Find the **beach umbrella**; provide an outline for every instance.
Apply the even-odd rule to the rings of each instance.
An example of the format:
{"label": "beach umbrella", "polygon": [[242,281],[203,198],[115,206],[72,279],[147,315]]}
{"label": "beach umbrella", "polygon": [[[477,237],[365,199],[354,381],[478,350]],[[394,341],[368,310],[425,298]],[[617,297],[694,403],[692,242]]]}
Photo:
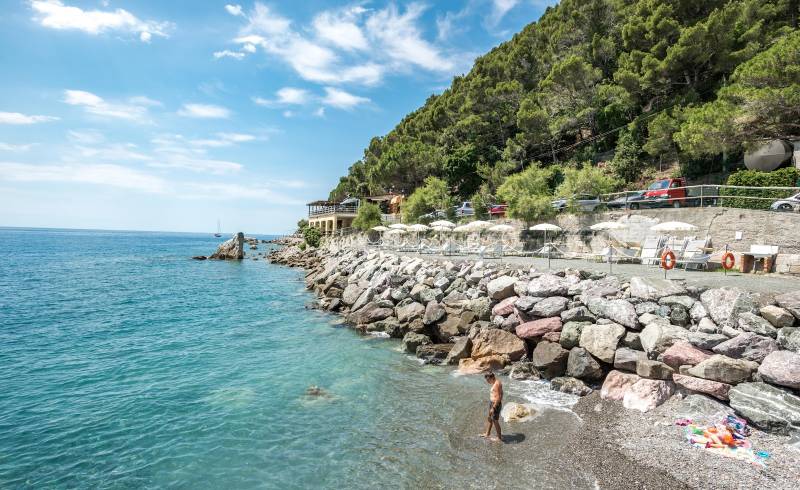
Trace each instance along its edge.
{"label": "beach umbrella", "polygon": [[396,229],[392,229],[387,232],[386,231],[386,235],[401,235],[406,233],[407,232],[403,229],[395,228]]}
{"label": "beach umbrella", "polygon": [[462,233],[466,233],[471,231],[470,227],[467,225],[460,225],[453,228],[452,232]]}
{"label": "beach umbrella", "polygon": [[427,225],[421,224],[414,224],[407,227],[407,231],[418,232],[416,233],[427,231],[430,229]]}
{"label": "beach umbrella", "polygon": [[551,247],[547,241],[547,232],[550,231],[557,232],[562,230],[562,228],[556,225],[547,223],[543,223],[532,226],[528,229],[531,231],[544,231],[544,243],[547,248],[548,258],[548,268],[550,268],[551,260],[551,253],[550,255]]}
{"label": "beach umbrella", "polygon": [[438,225],[430,227],[432,228],[430,229],[437,232],[449,232],[453,231],[451,227],[439,225]]}
{"label": "beach umbrella", "polygon": [[385,226],[380,225],[372,228],[373,231],[382,232],[380,233],[386,232],[390,230],[391,229]]}
{"label": "beach umbrella", "polygon": [[456,226],[455,224],[449,221],[445,220],[438,220],[430,223],[430,226],[434,227],[439,226],[452,228]]}
{"label": "beach umbrella", "polygon": [[493,226],[489,228],[488,229],[489,232],[500,233],[509,233],[515,231],[515,229],[513,226],[504,224],[499,224]]}
{"label": "beach umbrella", "polygon": [[689,223],[674,221],[657,224],[651,227],[650,230],[656,232],[666,232],[689,231],[693,231],[698,229],[698,227]]}
{"label": "beach umbrella", "polygon": [[485,229],[492,228],[493,224],[487,221],[478,220],[468,223],[466,226],[470,227],[471,230],[477,231],[481,231]]}
{"label": "beach umbrella", "polygon": [[617,230],[626,229],[629,227],[625,224],[620,222],[612,221],[602,222],[593,225],[589,228],[594,231],[602,231]]}
{"label": "beach umbrella", "polygon": [[396,223],[391,225],[388,227],[392,229],[396,229],[405,230],[407,227],[407,225],[400,223]]}

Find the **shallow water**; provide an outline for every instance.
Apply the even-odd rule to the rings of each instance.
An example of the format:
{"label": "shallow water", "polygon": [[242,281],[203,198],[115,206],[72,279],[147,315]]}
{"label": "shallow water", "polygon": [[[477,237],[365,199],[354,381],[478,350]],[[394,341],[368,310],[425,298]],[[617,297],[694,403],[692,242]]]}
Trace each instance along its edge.
{"label": "shallow water", "polygon": [[[480,378],[455,376],[446,368],[423,366],[400,351],[397,340],[361,336],[339,325],[337,317],[305,308],[313,298],[303,287],[303,272],[250,260],[241,262],[191,261],[188,256],[211,253],[219,240],[207,235],[50,230],[0,229],[0,424],[0,487],[363,488],[381,486],[397,488],[591,487],[592,478],[559,464],[563,455],[575,449],[561,445],[565,433],[580,429],[580,421],[566,408],[573,400],[535,383],[508,383],[507,400],[534,401],[542,407],[541,415],[529,423],[506,426],[510,444],[491,444],[478,437],[486,408],[487,387]],[[322,386],[328,396],[305,396],[310,385]]]}

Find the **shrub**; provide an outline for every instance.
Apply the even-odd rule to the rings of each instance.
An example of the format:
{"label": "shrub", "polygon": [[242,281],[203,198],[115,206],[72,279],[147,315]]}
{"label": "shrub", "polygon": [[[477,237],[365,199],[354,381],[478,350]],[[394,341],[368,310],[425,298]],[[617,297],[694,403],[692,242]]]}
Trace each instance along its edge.
{"label": "shrub", "polygon": [[359,208],[357,215],[352,224],[352,226],[360,230],[365,231],[381,224],[381,218],[382,214],[378,205],[371,203],[362,203]]}
{"label": "shrub", "polygon": [[303,235],[305,243],[309,246],[314,247],[318,247],[320,243],[321,238],[321,234],[320,230],[314,227],[308,226],[303,230]]}
{"label": "shrub", "polygon": [[307,246],[305,242],[301,242],[298,246],[299,249],[303,251],[306,250]]}
{"label": "shrub", "polygon": [[485,220],[489,218],[488,207],[491,203],[490,197],[480,189],[471,197],[471,202],[475,213],[474,217],[478,220]]}
{"label": "shrub", "polygon": [[302,234],[306,227],[308,227],[308,221],[305,219],[300,219],[297,223],[297,228],[296,233],[298,233]]}
{"label": "shrub", "polygon": [[447,184],[444,180],[434,177],[428,177],[423,186],[418,188],[403,202],[401,206],[403,221],[407,223],[412,223],[417,221],[419,217],[427,213],[438,210],[447,213],[452,213],[452,198]]}
{"label": "shrub", "polygon": [[556,190],[556,195],[560,197],[571,197],[577,194],[591,194],[597,196],[615,191],[621,183],[605,169],[595,167],[588,163],[581,168],[568,168],[564,169],[563,180]]}
{"label": "shrub", "polygon": [[[770,172],[764,172],[753,170],[742,170],[732,173],[727,180],[727,185],[736,186],[767,187],[797,187],[800,183],[800,172],[795,168],[783,168]],[[725,197],[720,203],[724,206],[754,209],[769,209],[772,200],[786,197],[792,192],[787,190],[733,189],[721,189],[721,194],[725,196],[744,196],[765,198],[769,199],[744,199],[733,197]]]}
{"label": "shrub", "polygon": [[555,173],[552,168],[542,168],[534,164],[522,172],[509,176],[506,180],[498,189],[497,193],[499,198],[508,204],[508,215],[513,218],[520,219],[528,223],[548,217],[555,213],[551,205],[552,183]]}

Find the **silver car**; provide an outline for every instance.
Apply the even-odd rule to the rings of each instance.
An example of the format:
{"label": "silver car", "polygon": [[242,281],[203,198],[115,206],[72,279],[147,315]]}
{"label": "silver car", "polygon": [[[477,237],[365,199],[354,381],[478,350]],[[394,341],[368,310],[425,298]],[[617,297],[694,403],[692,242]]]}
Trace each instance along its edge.
{"label": "silver car", "polygon": [[800,193],[795,194],[795,195],[782,199],[776,201],[771,204],[770,209],[778,211],[800,211]]}
{"label": "silver car", "polygon": [[586,212],[591,212],[603,204],[599,198],[600,197],[584,194],[572,196],[571,198],[559,198],[551,202],[553,208],[558,211],[562,211],[570,205],[570,201],[574,202],[575,206]]}

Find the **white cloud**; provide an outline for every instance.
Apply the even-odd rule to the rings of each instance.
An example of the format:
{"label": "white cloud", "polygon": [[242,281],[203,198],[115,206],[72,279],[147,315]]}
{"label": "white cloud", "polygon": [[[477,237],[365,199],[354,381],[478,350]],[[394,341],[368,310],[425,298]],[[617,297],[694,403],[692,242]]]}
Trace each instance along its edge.
{"label": "white cloud", "polygon": [[29,125],[44,122],[55,121],[59,119],[58,117],[38,115],[30,115],[14,112],[0,112],[0,124]]}
{"label": "white cloud", "polygon": [[189,103],[184,105],[178,112],[179,115],[186,117],[211,119],[216,118],[228,118],[231,114],[228,109],[217,105],[205,104]]}
{"label": "white cloud", "polygon": [[294,116],[294,114],[292,111],[288,110],[284,110],[282,114],[285,118],[290,118]]}
{"label": "white cloud", "polygon": [[519,3],[519,0],[492,0],[492,12],[490,20],[490,25],[495,25],[511,10]]}
{"label": "white cloud", "polygon": [[228,57],[238,60],[241,60],[247,55],[243,52],[237,52],[225,49],[227,50],[218,51],[213,53],[214,58],[217,59]]}
{"label": "white cloud", "polygon": [[100,132],[96,130],[69,130],[67,133],[68,138],[72,141],[79,144],[86,144],[88,145],[101,143],[105,140],[105,136]]}
{"label": "white cloud", "polygon": [[[191,199],[214,200],[239,200],[243,199],[265,201],[275,204],[296,206],[305,204],[305,201],[275,191],[274,187],[290,187],[279,181],[271,183],[248,185],[229,183],[202,183],[190,182],[183,184],[180,197]],[[305,187],[305,183],[299,183],[293,180],[294,186]]]}
{"label": "white cloud", "polygon": [[324,117],[325,115],[325,108],[323,107],[319,107],[314,113],[315,116],[320,117]]}
{"label": "white cloud", "polygon": [[129,143],[127,144],[114,144],[101,147],[82,146],[78,145],[75,149],[80,157],[84,159],[91,159],[97,161],[149,161],[153,158],[136,150],[137,146]]}
{"label": "white cloud", "polygon": [[226,4],[225,7],[226,11],[230,14],[234,16],[241,16],[243,15],[243,11],[241,5],[236,5]]}
{"label": "white cloud", "polygon": [[191,140],[190,143],[195,146],[204,147],[227,147],[239,143],[247,142],[255,140],[256,136],[248,134],[236,133],[216,133],[216,138],[200,139]]}
{"label": "white cloud", "polygon": [[174,155],[161,161],[158,161],[147,164],[149,167],[158,168],[182,169],[200,173],[207,173],[219,175],[236,172],[240,171],[243,167],[241,164],[229,161],[208,159],[192,158],[180,155]]}
{"label": "white cloud", "polygon": [[254,97],[253,101],[258,105],[269,107],[288,105],[303,105],[311,101],[312,95],[306,90],[293,87],[283,87],[276,92],[274,99],[267,99],[260,97]]}
{"label": "white cloud", "polygon": [[99,116],[123,119],[139,122],[149,122],[149,115],[148,108],[156,105],[160,105],[160,102],[141,96],[137,97],[133,97],[122,103],[114,102],[109,102],[97,95],[86,91],[78,90],[64,90],[64,102],[70,105],[81,106],[88,113]]}
{"label": "white cloud", "polygon": [[314,19],[312,24],[316,34],[319,39],[330,43],[345,50],[366,50],[369,46],[367,40],[361,29],[356,23],[357,19],[366,11],[363,7],[357,6],[337,11],[325,11],[317,15]]}
{"label": "white cloud", "polygon": [[322,101],[326,105],[341,109],[351,109],[358,105],[370,102],[370,99],[351,94],[343,90],[331,87],[325,87],[326,94]]}
{"label": "white cloud", "polygon": [[48,182],[81,183],[110,186],[129,189],[151,193],[162,193],[166,191],[167,185],[163,179],[124,166],[108,164],[74,164],[38,165],[10,162],[0,162],[0,180],[16,182]]}
{"label": "white cloud", "polygon": [[45,27],[61,30],[79,30],[92,35],[96,35],[108,32],[118,32],[138,35],[141,41],[149,42],[153,36],[168,37],[168,31],[173,27],[172,23],[138,19],[134,14],[122,9],[117,9],[112,11],[94,10],[84,10],[78,7],[68,6],[58,0],[31,0],[30,4],[35,13],[35,20]]}
{"label": "white cloud", "polygon": [[0,151],[23,152],[28,150],[35,145],[33,144],[12,144],[0,142]]}

